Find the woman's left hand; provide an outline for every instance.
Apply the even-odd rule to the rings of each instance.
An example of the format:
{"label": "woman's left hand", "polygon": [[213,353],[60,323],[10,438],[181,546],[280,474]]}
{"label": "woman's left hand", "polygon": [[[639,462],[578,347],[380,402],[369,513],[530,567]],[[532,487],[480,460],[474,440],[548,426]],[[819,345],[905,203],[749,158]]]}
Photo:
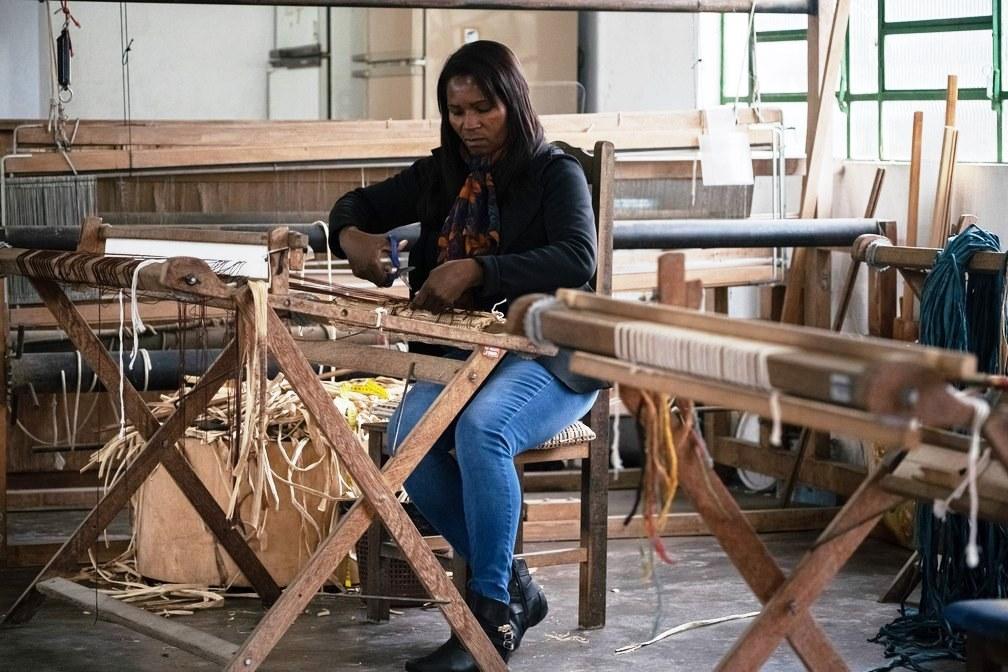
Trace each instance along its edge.
{"label": "woman's left hand", "polygon": [[452,307],[466,291],[481,284],[483,277],[482,266],[473,259],[459,259],[445,262],[431,271],[426,281],[414,297],[412,302],[415,307],[433,312],[442,312]]}

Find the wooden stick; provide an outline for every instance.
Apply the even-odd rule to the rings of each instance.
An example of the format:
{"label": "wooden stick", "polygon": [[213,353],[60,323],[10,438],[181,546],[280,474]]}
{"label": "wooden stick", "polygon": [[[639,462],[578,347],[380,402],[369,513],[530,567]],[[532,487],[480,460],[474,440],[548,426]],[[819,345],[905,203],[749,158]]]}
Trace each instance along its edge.
{"label": "wooden stick", "polygon": [[866,206],[864,218],[869,219],[874,218],[876,212],[881,190],[886,172],[885,168],[879,167],[876,171],[873,183]]}
{"label": "wooden stick", "polygon": [[954,128],[956,116],[956,107],[958,98],[957,77],[949,74],[947,84],[945,118],[945,123],[938,177],[932,220],[932,228],[930,242],[932,247],[943,248],[947,240],[949,232],[949,199],[951,192],[956,150],[956,129]]}
{"label": "wooden stick", "polygon": [[[833,95],[838,81],[850,9],[850,0],[837,0],[827,48],[825,63],[818,93],[818,109],[809,159],[800,212],[800,218],[814,218],[816,213],[818,183],[831,159],[831,109],[834,104]],[[785,293],[782,321],[794,324],[800,321],[804,284],[806,257],[804,248],[794,248]]]}
{"label": "wooden stick", "polygon": [[8,527],[7,512],[7,460],[9,429],[9,409],[6,401],[7,385],[7,376],[10,352],[8,348],[7,339],[9,332],[7,297],[7,278],[0,278],[0,339],[0,347],[2,347],[2,366],[0,372],[0,390],[4,390],[5,398],[4,403],[0,405],[0,568],[7,566]]}
{"label": "wooden stick", "polygon": [[[914,111],[909,178],[909,191],[907,215],[907,225],[904,244],[911,247],[917,245],[920,190],[923,111]],[[895,338],[906,341],[915,341],[917,337],[915,310],[916,300],[912,285],[905,280],[900,305],[900,314],[895,323],[893,329]]]}
{"label": "wooden stick", "polygon": [[134,631],[154,638],[219,665],[225,665],[237,649],[237,645],[176,621],[167,619],[115,599],[97,591],[62,578],[52,578],[38,583],[38,590],[45,595],[58,598],[79,608],[95,612],[95,617],[105,621],[122,625]]}

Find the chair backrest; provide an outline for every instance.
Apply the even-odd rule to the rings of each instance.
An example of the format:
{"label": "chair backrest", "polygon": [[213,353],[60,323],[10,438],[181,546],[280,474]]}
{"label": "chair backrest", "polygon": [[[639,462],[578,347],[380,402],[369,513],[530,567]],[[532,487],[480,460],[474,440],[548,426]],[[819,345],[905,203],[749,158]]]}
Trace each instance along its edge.
{"label": "chair backrest", "polygon": [[614,145],[608,141],[600,141],[596,143],[591,154],[558,140],[554,145],[576,159],[581,165],[591,190],[598,244],[596,276],[593,281],[596,293],[609,296],[612,292],[613,248],[613,207],[615,164]]}

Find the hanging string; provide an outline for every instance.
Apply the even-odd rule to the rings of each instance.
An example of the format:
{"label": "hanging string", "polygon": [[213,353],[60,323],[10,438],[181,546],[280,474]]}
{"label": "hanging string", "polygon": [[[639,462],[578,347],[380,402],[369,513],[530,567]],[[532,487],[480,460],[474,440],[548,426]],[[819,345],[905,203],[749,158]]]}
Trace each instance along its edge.
{"label": "hanging string", "polygon": [[555,344],[545,338],[542,331],[541,314],[550,308],[562,304],[556,297],[549,296],[537,300],[530,305],[525,314],[523,320],[523,328],[528,339],[535,345],[542,348],[555,347]]}
{"label": "hanging string", "polygon": [[614,385],[612,398],[616,400],[615,411],[613,418],[613,427],[611,436],[610,455],[610,460],[614,473],[614,478],[618,479],[619,475],[624,468],[619,448],[620,444],[620,421],[622,414],[623,403],[620,398],[620,394],[619,383],[615,381]]}
{"label": "hanging string", "polygon": [[143,322],[141,318],[137,301],[139,274],[144,267],[163,262],[159,259],[147,259],[139,262],[133,270],[131,281],[131,321],[133,332],[133,343],[129,365],[131,371],[138,353],[139,347],[139,341],[141,334],[146,332],[148,328]]}
{"label": "hanging string", "polygon": [[126,423],[124,403],[125,366],[123,353],[125,313],[124,310],[124,295],[121,288],[118,292],[119,324],[119,328],[118,332],[120,345],[119,352],[119,367],[120,371],[118,392],[119,398],[119,438],[125,437],[126,429]]}

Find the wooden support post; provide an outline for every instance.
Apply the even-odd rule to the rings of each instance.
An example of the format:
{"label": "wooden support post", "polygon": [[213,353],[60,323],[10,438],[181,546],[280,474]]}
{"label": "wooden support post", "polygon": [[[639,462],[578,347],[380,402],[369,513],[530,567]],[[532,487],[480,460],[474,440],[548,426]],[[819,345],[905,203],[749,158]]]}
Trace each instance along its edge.
{"label": "wooden support post", "polygon": [[610,390],[601,390],[597,399],[591,410],[589,422],[596,436],[589,446],[589,467],[581,471],[581,491],[580,546],[586,549],[587,556],[579,566],[579,627],[588,629],[604,627],[606,614],[607,528],[609,470],[610,419],[609,408]]}
{"label": "wooden support post", "polygon": [[[882,270],[870,268],[869,273],[868,298],[868,326],[870,335],[886,338],[892,338],[896,312],[897,290],[897,272],[895,268],[890,268]],[[897,240],[896,223],[891,221],[885,223],[883,234],[895,244]]]}
{"label": "wooden support post", "polygon": [[[383,562],[381,550],[385,535],[380,521],[376,520],[369,527],[367,533],[368,552],[366,558],[358,558],[358,562],[366,564],[367,577],[364,592],[371,596],[388,594],[389,587],[385,579],[388,573],[383,570]],[[390,600],[370,597],[366,601],[366,616],[369,621],[378,622],[388,621],[390,616]],[[383,431],[371,430],[369,434],[369,456],[376,465],[380,467],[381,463],[382,449],[385,435]]]}
{"label": "wooden support post", "polygon": [[273,311],[269,311],[269,335],[271,351],[290,381],[292,386],[361,489],[362,495],[321,544],[275,604],[263,617],[226,669],[230,672],[244,672],[257,669],[338,564],[347,554],[377,514],[401,548],[416,573],[432,596],[448,601],[439,605],[457,635],[484,670],[502,672],[505,666],[416,530],[391,493],[399,487],[505,354],[494,348],[478,348],[405,439],[380,474],[360,451],[356,439],[337,412],[285,327]]}
{"label": "wooden support post", "polygon": [[804,325],[828,329],[831,325],[831,253],[828,249],[820,248],[810,248],[804,251],[807,261],[806,270],[804,318]]}

